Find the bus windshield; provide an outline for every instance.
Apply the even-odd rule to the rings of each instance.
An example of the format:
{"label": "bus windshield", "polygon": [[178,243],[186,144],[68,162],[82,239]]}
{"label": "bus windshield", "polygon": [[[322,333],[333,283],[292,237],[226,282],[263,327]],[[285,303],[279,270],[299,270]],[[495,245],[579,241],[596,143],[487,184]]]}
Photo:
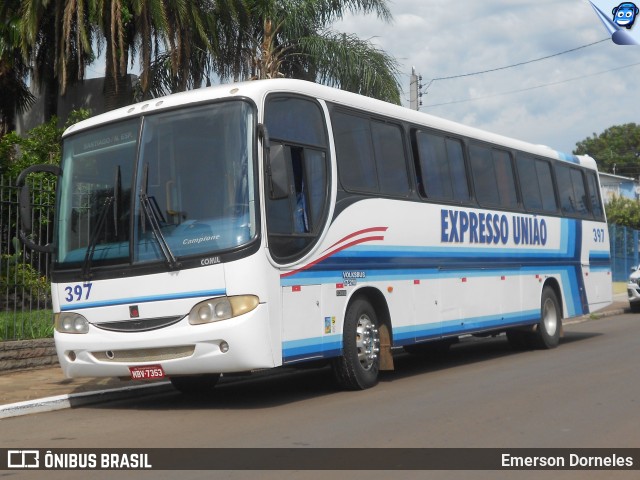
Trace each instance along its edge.
{"label": "bus windshield", "polygon": [[93,265],[128,264],[164,261],[170,264],[182,257],[217,253],[244,245],[256,236],[254,184],[254,171],[251,161],[253,149],[253,109],[247,102],[229,101],[131,119],[75,134],[64,140],[61,184],[56,235],[56,264],[69,268],[76,266],[88,269]]}

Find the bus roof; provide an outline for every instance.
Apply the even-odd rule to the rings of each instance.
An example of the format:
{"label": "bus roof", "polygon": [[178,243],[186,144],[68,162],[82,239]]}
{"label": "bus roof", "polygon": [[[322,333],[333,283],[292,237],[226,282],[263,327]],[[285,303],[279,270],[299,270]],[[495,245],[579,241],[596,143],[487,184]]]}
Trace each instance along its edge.
{"label": "bus roof", "polygon": [[435,116],[364,96],[307,81],[290,79],[269,79],[217,85],[169,95],[137,103],[95,116],[71,126],[64,133],[63,137],[102,124],[186,105],[199,103],[211,100],[235,97],[251,98],[260,106],[268,93],[285,92],[306,95],[348,107],[363,109],[378,115],[390,117],[407,122],[467,137],[542,156],[582,165],[596,170],[596,162],[590,156],[565,154],[547,146],[534,144],[489,132]]}

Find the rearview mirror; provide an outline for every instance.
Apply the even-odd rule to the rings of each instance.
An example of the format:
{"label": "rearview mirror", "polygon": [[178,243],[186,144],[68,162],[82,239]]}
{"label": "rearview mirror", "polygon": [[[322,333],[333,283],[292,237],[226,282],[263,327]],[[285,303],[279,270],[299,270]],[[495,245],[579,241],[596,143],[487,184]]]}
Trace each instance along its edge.
{"label": "rearview mirror", "polygon": [[53,174],[59,177],[63,171],[58,166],[49,164],[41,164],[28,167],[19,174],[16,184],[20,189],[19,198],[20,226],[19,237],[23,244],[32,250],[47,253],[53,252],[54,248],[51,244],[41,245],[32,241],[30,237],[32,232],[32,219],[31,196],[31,191],[29,187],[26,183],[26,179],[29,174],[40,172]]}
{"label": "rearview mirror", "polygon": [[268,174],[270,181],[270,199],[275,200],[282,199],[288,197],[289,193],[289,181],[287,165],[287,157],[291,154],[288,148],[281,144],[276,144],[271,146],[270,151],[269,163],[267,169]]}

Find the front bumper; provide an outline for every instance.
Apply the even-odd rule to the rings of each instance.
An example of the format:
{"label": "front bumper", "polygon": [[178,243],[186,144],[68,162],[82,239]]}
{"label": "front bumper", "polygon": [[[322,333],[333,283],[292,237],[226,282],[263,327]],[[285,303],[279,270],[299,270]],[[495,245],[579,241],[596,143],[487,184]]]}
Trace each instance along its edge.
{"label": "front bumper", "polygon": [[[241,372],[276,366],[271,346],[271,337],[266,304],[260,304],[257,308],[246,314],[226,320],[200,325],[191,325],[186,317],[177,323],[161,329],[144,332],[116,332],[103,330],[91,325],[88,334],[66,334],[55,332],[56,349],[61,366],[67,377],[130,377],[129,367],[160,364],[167,376],[176,375]],[[225,341],[229,350],[225,352],[219,346]]]}

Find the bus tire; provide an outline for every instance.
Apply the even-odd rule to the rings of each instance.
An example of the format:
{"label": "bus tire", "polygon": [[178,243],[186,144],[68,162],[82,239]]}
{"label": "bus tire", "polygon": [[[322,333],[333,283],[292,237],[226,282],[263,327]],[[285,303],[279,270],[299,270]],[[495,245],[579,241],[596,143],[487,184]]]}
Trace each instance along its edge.
{"label": "bus tire", "polygon": [[211,394],[220,377],[220,374],[204,374],[202,375],[194,375],[170,377],[170,380],[174,388],[183,394],[195,396],[200,395]]}
{"label": "bus tire", "polygon": [[536,329],[531,339],[534,347],[541,349],[549,349],[557,347],[559,343],[560,335],[562,328],[562,318],[560,305],[557,297],[554,291],[551,287],[544,287],[542,292],[541,301],[541,317]]}
{"label": "bus tire", "polygon": [[375,310],[365,298],[356,298],[350,304],[346,312],[343,329],[343,355],[333,360],[333,369],[337,382],[342,388],[350,390],[362,390],[375,386],[377,382],[380,363],[379,350],[380,339],[378,329],[379,324]]}

